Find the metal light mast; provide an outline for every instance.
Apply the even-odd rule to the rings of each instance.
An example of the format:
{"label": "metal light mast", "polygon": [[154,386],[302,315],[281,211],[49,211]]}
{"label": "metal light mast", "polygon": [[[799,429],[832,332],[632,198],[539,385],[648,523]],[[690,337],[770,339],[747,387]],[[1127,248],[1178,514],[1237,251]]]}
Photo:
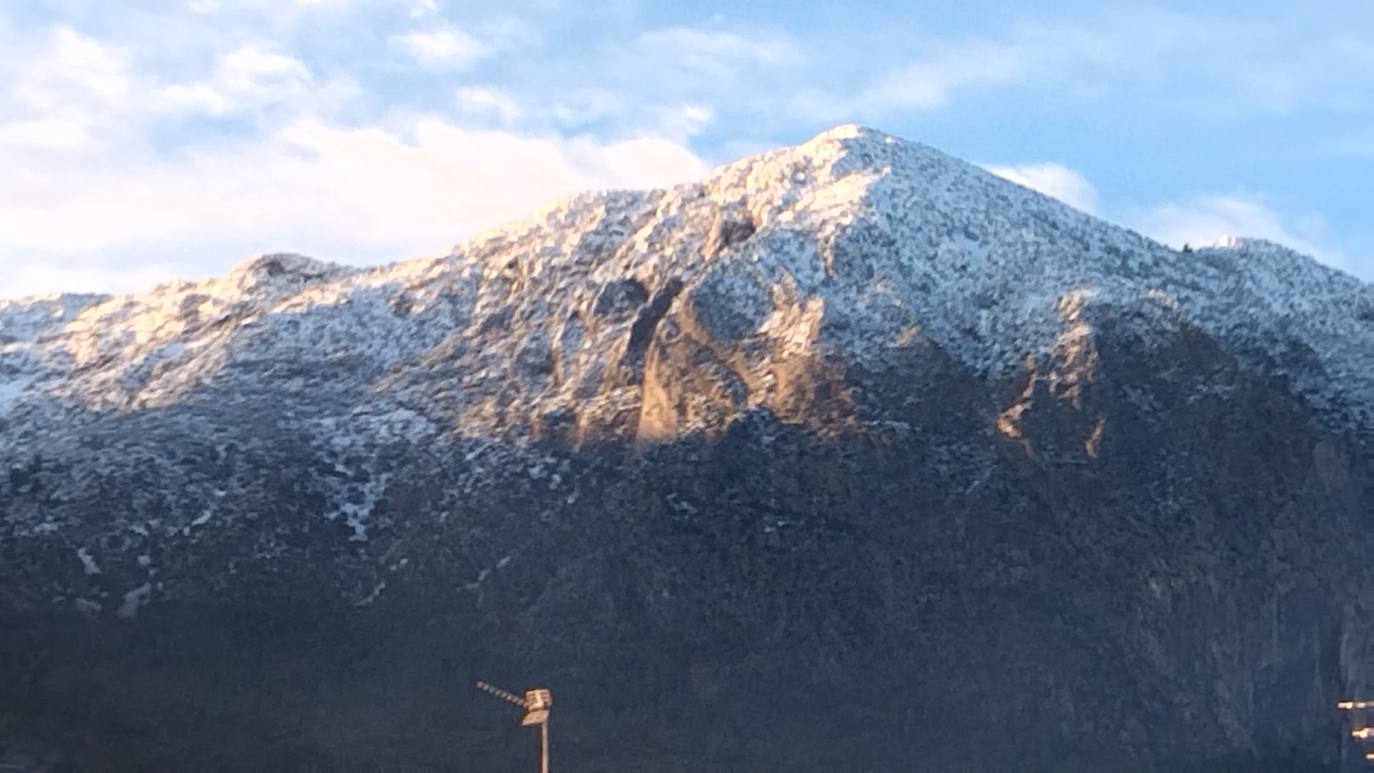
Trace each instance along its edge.
{"label": "metal light mast", "polygon": [[1350,713],[1352,726],[1349,736],[1361,742],[1363,749],[1363,758],[1368,762],[1374,762],[1374,752],[1368,744],[1374,743],[1374,726],[1370,725],[1363,715],[1370,711],[1374,710],[1374,700],[1344,700],[1337,703],[1337,709]]}
{"label": "metal light mast", "polygon": [[548,722],[552,701],[550,689],[534,688],[526,690],[523,697],[496,687],[483,681],[477,681],[476,687],[501,699],[519,706],[526,710],[521,722],[522,726],[538,725],[540,729],[541,749],[541,762],[540,773],[549,773],[549,755]]}

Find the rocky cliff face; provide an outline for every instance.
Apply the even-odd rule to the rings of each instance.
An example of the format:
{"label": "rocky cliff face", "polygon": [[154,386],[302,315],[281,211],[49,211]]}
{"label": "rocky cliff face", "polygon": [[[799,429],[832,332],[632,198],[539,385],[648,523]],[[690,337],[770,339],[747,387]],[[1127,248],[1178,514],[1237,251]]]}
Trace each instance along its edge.
{"label": "rocky cliff face", "polygon": [[553,688],[555,762],[586,770],[1324,769],[1341,763],[1339,697],[1374,685],[1369,528],[1374,524],[1374,288],[1264,241],[1178,253],[929,149],[856,127],[839,127],[803,145],[742,160],[674,190],[586,194],[456,248],[450,256],[361,271],[289,255],[262,256],[221,279],[165,285],[143,295],[0,301],[0,743],[88,766],[505,770],[527,763],[531,744],[498,703],[470,688],[474,679]]}

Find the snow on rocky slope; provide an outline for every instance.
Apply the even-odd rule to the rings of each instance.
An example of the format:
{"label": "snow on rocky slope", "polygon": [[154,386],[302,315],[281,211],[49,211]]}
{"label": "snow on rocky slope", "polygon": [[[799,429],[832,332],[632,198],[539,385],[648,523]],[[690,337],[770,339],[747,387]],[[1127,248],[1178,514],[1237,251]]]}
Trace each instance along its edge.
{"label": "snow on rocky slope", "polygon": [[[85,437],[116,421],[136,419],[183,427],[186,435],[214,436],[214,428],[251,426],[270,404],[272,426],[254,430],[246,442],[269,442],[272,432],[287,432],[336,471],[326,512],[365,541],[367,514],[388,481],[379,448],[444,436],[472,444],[476,456],[490,440],[656,438],[721,427],[720,403],[736,411],[755,404],[828,432],[820,413],[795,406],[796,372],[830,360],[876,368],[918,338],[986,379],[1014,379],[1029,360],[1064,358],[1093,337],[1092,307],[1160,330],[1196,325],[1257,373],[1286,378],[1333,422],[1367,424],[1374,406],[1374,288],[1276,244],[1242,239],[1184,254],[931,149],[858,126],[840,126],[799,146],[767,152],[719,168],[706,180],[663,191],[583,193],[460,245],[449,256],[354,269],[287,254],[259,256],[218,279],[170,282],[141,294],[18,299],[0,302],[0,460],[16,470],[38,457],[68,459],[92,487],[101,473],[128,463]],[[702,390],[653,391],[651,340],[656,334],[705,342],[694,366],[705,373]],[[165,445],[137,450],[190,498],[210,504],[171,515],[168,534],[202,527],[224,489],[221,481],[188,479]],[[63,529],[50,510],[33,506],[8,513],[18,535]],[[1065,384],[1092,376],[1061,372],[1044,376]],[[1011,414],[999,426],[1015,435]]]}
{"label": "snow on rocky slope", "polygon": [[[797,680],[802,673],[841,693],[878,663],[902,669],[912,685],[904,713],[864,702],[888,691],[886,672],[841,706],[857,749],[874,715],[898,723],[965,706],[968,728],[914,721],[883,737],[919,737],[960,764],[988,745],[985,722],[1042,723],[1035,738],[1108,739],[1079,766],[1091,771],[1124,748],[1135,761],[1193,759],[1216,752],[1247,764],[1278,746],[1306,761],[1327,753],[1325,720],[1312,710],[1366,676],[1363,554],[1374,409],[1374,288],[1273,243],[1242,240],[1185,253],[1173,250],[931,149],[856,126],[840,126],[801,145],[749,157],[667,191],[583,193],[460,245],[449,255],[363,270],[280,253],[252,259],[221,278],[165,284],[142,294],[0,300],[0,614],[110,622],[133,618],[175,641],[214,641],[234,620],[324,608],[318,626],[342,625],[330,604],[378,615],[420,658],[461,645],[471,665],[509,656],[524,645],[586,695],[607,697],[586,664],[611,660],[670,676],[675,698],[715,716],[723,684],[798,685],[790,706],[822,696]],[[10,656],[0,630],[0,691],[17,684],[45,711],[63,707],[67,663],[108,656],[127,666],[128,690],[159,682],[164,662],[134,663],[141,649],[92,651],[56,626],[50,681],[35,681],[28,639]],[[298,698],[290,723],[324,699],[304,688],[225,701],[225,717],[266,715]],[[831,706],[816,698],[827,716],[770,746],[822,770]],[[382,653],[395,641],[352,630],[308,662],[352,662],[355,639]],[[434,738],[393,731],[417,767],[435,767]],[[435,680],[384,657],[377,667],[421,691]],[[370,698],[338,706],[371,733]],[[447,696],[388,709],[447,713]],[[270,662],[282,649],[268,634],[248,641]],[[1014,744],[985,759],[997,770],[1026,751]],[[187,678],[228,674],[187,656]],[[1057,764],[1063,749],[1046,740],[1035,753]],[[588,769],[636,767],[608,762],[586,749]],[[665,702],[643,685],[645,717]],[[110,716],[137,711],[112,698]]]}
{"label": "snow on rocky slope", "polygon": [[[8,420],[7,451],[32,439],[21,430],[52,412],[129,411],[173,405],[207,382],[234,383],[234,390],[286,389],[314,403],[334,386],[282,375],[303,361],[332,365],[370,388],[364,401],[403,405],[433,420],[456,421],[469,432],[511,431],[511,412],[528,416],[591,399],[613,405],[625,397],[605,373],[628,361],[621,338],[643,303],[679,282],[712,340],[739,349],[745,371],[766,367],[757,354],[834,348],[855,359],[880,358],[904,325],[916,325],[962,362],[981,373],[1010,372],[1028,355],[1051,350],[1064,325],[1065,302],[1123,305],[1133,313],[1182,319],[1225,341],[1252,366],[1293,379],[1304,394],[1326,408],[1367,414],[1374,406],[1374,288],[1276,244],[1244,238],[1182,254],[928,148],[857,126],[841,126],[794,148],[768,152],[724,166],[704,181],[661,191],[585,193],[459,246],[447,257],[368,269],[346,268],[292,255],[269,255],[247,262],[223,278],[166,284],[142,294],[19,299],[0,303],[0,406]],[[750,402],[768,399],[768,374],[749,371]]]}
{"label": "snow on rocky slope", "polygon": [[[847,362],[880,363],[915,330],[977,373],[1006,377],[1030,356],[1052,354],[1069,328],[1084,333],[1083,306],[1109,305],[1131,315],[1199,326],[1260,372],[1286,377],[1334,418],[1374,412],[1374,288],[1273,243],[1245,240],[1182,254],[929,148],[856,126],[841,126],[795,147],[768,152],[724,166],[703,181],[664,191],[585,193],[458,246],[448,257],[408,261],[374,269],[347,268],[293,255],[268,255],[248,261],[223,278],[169,283],[142,294],[19,299],[0,303],[0,452],[14,465],[37,453],[58,454],[72,433],[104,416],[189,405],[196,418],[267,398],[289,408],[282,418],[326,452],[442,433],[525,438],[556,427],[577,437],[678,434],[711,422],[689,409],[666,423],[641,405],[638,371],[645,367],[647,339],[677,295],[686,300],[684,318],[713,349],[739,404],[777,405],[783,398],[778,361],[841,354]],[[357,501],[343,507],[361,539],[365,515]]]}

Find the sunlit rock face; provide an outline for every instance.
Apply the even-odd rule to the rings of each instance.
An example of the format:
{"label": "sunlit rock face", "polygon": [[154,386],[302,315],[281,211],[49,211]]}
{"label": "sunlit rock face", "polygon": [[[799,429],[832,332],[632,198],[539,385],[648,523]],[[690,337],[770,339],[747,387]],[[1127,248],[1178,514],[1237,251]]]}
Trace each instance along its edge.
{"label": "sunlit rock face", "polygon": [[1374,685],[1369,532],[1374,511],[1374,289],[1276,245],[1244,240],[1181,254],[929,149],[857,127],[840,127],[799,146],[745,159],[673,190],[584,194],[455,248],[451,255],[363,271],[290,255],[263,255],[220,279],[164,285],[142,295],[0,301],[0,758],[130,769],[518,769],[533,760],[535,738],[473,681],[552,688],[554,764],[581,770],[1322,770],[1351,755],[1334,702]]}

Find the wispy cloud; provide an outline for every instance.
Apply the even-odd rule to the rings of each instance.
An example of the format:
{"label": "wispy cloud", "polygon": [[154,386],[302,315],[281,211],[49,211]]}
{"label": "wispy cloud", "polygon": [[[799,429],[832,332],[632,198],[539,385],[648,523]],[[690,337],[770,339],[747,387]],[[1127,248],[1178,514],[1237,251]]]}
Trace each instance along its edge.
{"label": "wispy cloud", "polygon": [[411,4],[410,15],[413,18],[419,18],[439,13],[439,5],[437,0],[413,0]]}
{"label": "wispy cloud", "polygon": [[[320,75],[297,51],[269,40],[207,35],[202,44],[224,46],[196,71],[183,65],[180,79],[136,69],[129,48],[57,25],[20,55],[0,55],[0,73],[14,85],[0,102],[0,220],[0,297],[39,291],[136,289],[167,277],[215,273],[257,251],[290,250],[343,261],[372,262],[441,251],[483,227],[522,215],[546,200],[586,189],[655,187],[698,176],[707,166],[683,143],[665,135],[595,136],[520,125],[524,110],[516,96],[497,86],[450,86],[453,101],[440,112],[411,109],[399,104],[360,120],[337,120],[331,99],[353,100],[338,70]],[[202,140],[168,150],[163,133],[198,115],[235,124],[229,140]],[[465,38],[429,38],[422,52],[451,61],[476,54]],[[497,18],[489,24],[494,39],[510,41],[527,32]]]}
{"label": "wispy cloud", "polygon": [[1327,242],[1325,221],[1315,216],[1291,216],[1280,212],[1262,197],[1251,194],[1213,194],[1153,206],[1128,216],[1129,221],[1143,233],[1172,246],[1209,244],[1228,236],[1256,237],[1271,240],[1316,258],[1335,267],[1353,271],[1356,267],[1349,263],[1342,251]]}
{"label": "wispy cloud", "polygon": [[188,108],[202,110],[215,116],[244,109],[267,107],[300,97],[313,87],[313,75],[304,63],[268,43],[256,42],[239,47],[221,57],[213,73],[207,79],[187,84],[176,84],[159,89],[160,106],[173,109]]}
{"label": "wispy cloud", "polygon": [[[585,189],[653,187],[695,177],[705,165],[687,148],[664,139],[605,141],[466,129],[436,116],[421,117],[393,129],[371,128],[349,129],[306,120],[288,126],[262,142],[197,154],[190,162],[138,159],[85,170],[80,174],[63,173],[58,165],[34,178],[0,178],[0,259],[10,273],[0,281],[0,297],[62,281],[67,290],[130,289],[163,272],[198,273],[217,271],[251,253],[286,249],[351,262],[371,262],[436,252],[490,224],[520,216],[543,201]],[[96,263],[102,271],[89,273],[57,267],[49,256],[57,246],[69,266]],[[149,256],[177,255],[174,266]],[[0,153],[0,165],[15,161]]]}
{"label": "wispy cloud", "polygon": [[0,300],[36,295],[46,295],[58,292],[107,292],[150,288],[179,274],[180,266],[166,261],[142,262],[130,265],[121,265],[115,262],[104,264],[85,259],[54,255],[45,257],[21,257],[6,265],[5,275],[0,280]]}
{"label": "wispy cloud", "polygon": [[489,48],[461,29],[450,27],[416,30],[392,38],[393,42],[412,56],[415,60],[424,65],[459,67],[465,66],[489,54]]}
{"label": "wispy cloud", "polygon": [[686,27],[674,27],[647,31],[639,35],[635,45],[641,52],[670,59],[683,67],[716,73],[727,71],[733,63],[753,62],[771,65],[781,65],[797,63],[803,60],[802,52],[790,38],[779,34],[754,33],[749,35],[739,31]]}
{"label": "wispy cloud", "polygon": [[1280,19],[1241,19],[1204,12],[1186,13],[1136,7],[1105,14],[1085,14],[1071,22],[1011,22],[1002,32],[961,40],[917,36],[910,45],[920,54],[878,76],[850,102],[855,110],[884,111],[939,108],[957,91],[1036,83],[1055,85],[1051,97],[1061,100],[1077,96],[1098,99],[1107,94],[1132,94],[1189,117],[1206,119],[1282,113],[1310,107],[1370,113],[1374,82],[1366,76],[1374,69],[1374,46],[1350,35],[1339,35],[1319,45],[1299,45],[1292,29]]}
{"label": "wispy cloud", "polygon": [[634,34],[627,44],[618,42],[609,49],[604,67],[578,75],[624,100],[619,116],[623,122],[674,136],[687,137],[721,117],[751,115],[758,120],[770,120],[781,95],[805,79],[812,59],[792,34],[758,25],[751,27],[726,27],[714,22],[703,26],[677,26],[648,29]]}
{"label": "wispy cloud", "polygon": [[[1368,276],[1374,266],[1357,260],[1332,242],[1328,223],[1317,214],[1296,215],[1282,211],[1265,196],[1251,193],[1205,194],[1105,215],[1110,219],[1115,214],[1121,222],[1161,242],[1177,248],[1213,244],[1227,237],[1261,238],[1279,243],[1341,269]],[[1054,161],[1005,165],[983,164],[984,168],[997,175],[1060,200],[1089,214],[1103,214],[1098,189],[1082,174]]]}
{"label": "wispy cloud", "polygon": [[1023,75],[1031,63],[1030,53],[1021,46],[984,40],[976,40],[957,45],[940,45],[938,51],[901,67],[885,75],[861,92],[855,101],[857,108],[879,107],[884,109],[901,108],[927,109],[944,105],[951,91],[962,87],[1003,83]]}
{"label": "wispy cloud", "polygon": [[1097,214],[1099,209],[1099,196],[1095,187],[1082,175],[1076,171],[1060,164],[1051,162],[1007,165],[985,164],[984,168],[999,176],[1050,196],[1090,214]]}
{"label": "wispy cloud", "polygon": [[[1369,231],[1335,204],[1330,228],[1290,212],[1326,207],[1310,190],[1291,202],[1259,195],[1199,196],[1122,214],[1113,201],[1167,199],[1172,171],[1132,176],[1131,164],[1183,163],[1225,147],[1237,149],[1214,173],[1186,175],[1190,190],[1284,191],[1274,162],[1275,149],[1322,156],[1322,175],[1341,175],[1340,160],[1374,158],[1374,40],[1355,22],[1267,5],[1253,13],[1177,12],[1140,5],[1110,12],[1004,13],[996,23],[942,25],[942,14],[891,14],[888,25],[816,23],[817,14],[727,13],[693,21],[627,0],[590,5],[524,0],[501,5],[432,0],[160,0],[110,14],[68,2],[0,14],[0,184],[0,264],[44,267],[41,281],[76,281],[82,267],[119,265],[77,286],[167,271],[194,273],[220,267],[255,249],[292,249],[366,261],[445,245],[470,230],[574,187],[658,184],[743,152],[797,140],[830,124],[858,120],[983,157],[1051,153],[1058,162],[993,165],[994,171],[1075,205],[1179,242],[1230,231],[1268,236],[1352,265]],[[1134,143],[1129,160],[1099,146],[1073,156],[1062,126],[1082,119]],[[1105,163],[1121,173],[1101,177],[1102,195],[1077,170],[1102,170]],[[1289,122],[1327,121],[1287,144]],[[1176,137],[1205,139],[1195,148],[1163,148]],[[1344,192],[1359,187],[1348,174],[1330,186]],[[1015,136],[1005,145],[988,127],[1004,127]],[[523,166],[512,147],[544,165]],[[523,195],[500,176],[525,179]],[[506,171],[485,163],[487,157],[506,158]]]}
{"label": "wispy cloud", "polygon": [[[122,111],[128,102],[132,88],[127,53],[121,48],[82,34],[68,26],[60,25],[50,30],[36,48],[12,50],[0,63],[0,78],[9,79],[8,98],[0,97],[0,146],[53,150],[71,150],[95,147],[113,136],[117,126],[101,120],[104,116]],[[11,174],[22,173],[25,164],[9,167]]]}
{"label": "wispy cloud", "polygon": [[104,103],[116,102],[128,93],[127,54],[120,49],[79,33],[67,26],[59,26],[52,31],[47,49],[25,69],[23,77],[14,87],[16,96],[28,107],[39,110],[50,110],[64,106],[74,100],[92,99]]}
{"label": "wispy cloud", "polygon": [[485,122],[492,122],[502,125],[509,125],[518,119],[524,111],[514,97],[504,90],[490,86],[464,86],[455,89],[455,100],[459,110],[464,115]]}

